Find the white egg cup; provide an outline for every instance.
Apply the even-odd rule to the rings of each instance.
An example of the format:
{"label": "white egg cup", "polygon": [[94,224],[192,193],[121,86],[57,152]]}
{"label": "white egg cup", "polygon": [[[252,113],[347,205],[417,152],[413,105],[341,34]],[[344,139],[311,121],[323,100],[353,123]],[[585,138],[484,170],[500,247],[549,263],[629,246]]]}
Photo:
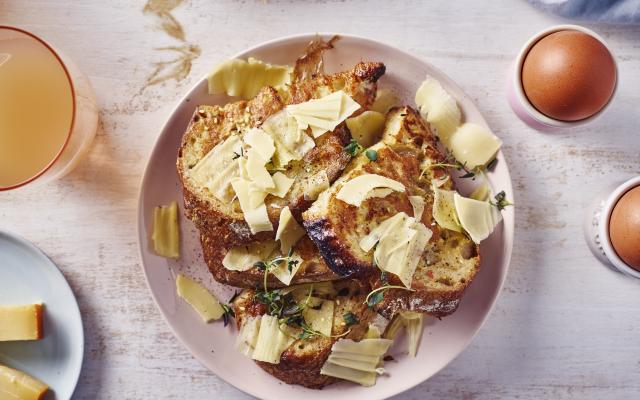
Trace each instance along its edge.
{"label": "white egg cup", "polygon": [[553,33],[566,30],[571,30],[583,32],[593,37],[602,43],[613,56],[613,53],[603,38],[593,31],[582,26],[565,24],[566,25],[559,25],[548,28],[538,33],[528,40],[521,49],[512,66],[507,88],[507,97],[509,104],[516,115],[524,122],[535,129],[542,131],[552,131],[564,128],[573,127],[589,123],[603,114],[610,104],[615,95],[617,88],[618,67],[614,56],[613,58],[616,74],[616,80],[614,88],[609,100],[603,108],[593,115],[587,118],[576,121],[564,121],[551,118],[538,111],[530,102],[526,96],[523,86],[521,73],[526,56],[534,45],[543,38]]}
{"label": "white egg cup", "polygon": [[609,232],[609,225],[612,212],[619,199],[627,192],[633,188],[640,185],[640,175],[627,181],[618,186],[607,191],[608,195],[598,196],[588,209],[585,218],[583,226],[586,241],[593,254],[604,264],[616,271],[629,276],[640,279],[640,272],[626,264],[616,253],[611,242]]}

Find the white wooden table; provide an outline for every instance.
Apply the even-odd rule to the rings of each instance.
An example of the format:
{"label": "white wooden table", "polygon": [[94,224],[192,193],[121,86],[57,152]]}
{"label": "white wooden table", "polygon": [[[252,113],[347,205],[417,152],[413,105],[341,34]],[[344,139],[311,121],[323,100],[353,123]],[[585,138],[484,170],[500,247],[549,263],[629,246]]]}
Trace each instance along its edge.
{"label": "white wooden table", "polygon": [[155,63],[173,57],[170,51],[155,48],[183,45],[158,28],[161,19],[143,11],[144,0],[26,1],[0,0],[0,24],[17,25],[41,35],[68,53],[93,81],[102,112],[99,131],[89,157],[67,178],[47,186],[0,194],[0,227],[21,234],[42,248],[62,269],[78,297],[85,324],[86,350],[83,372],[74,399],[244,399],[249,397],[209,373],[182,347],[163,320],[146,287],[138,256],[135,227],[138,184],[149,152],[169,111],[182,94],[216,63],[253,44],[284,35],[313,31],[352,33],[384,41],[416,54],[444,70],[475,100],[495,132],[502,138],[516,189],[516,241],[510,273],[498,303],[483,329],[464,353],[432,379],[397,398],[402,399],[542,399],[640,399],[640,282],[625,278],[597,264],[584,243],[581,226],[585,206],[606,184],[640,174],[640,134],[637,123],[640,100],[640,27],[592,26],[610,42],[619,63],[620,82],[618,94],[607,115],[592,125],[553,135],[534,132],[515,117],[505,101],[505,79],[511,62],[520,46],[539,29],[566,21],[538,12],[522,0],[380,2],[191,0],[171,12],[183,26],[186,41],[202,49],[184,80],[170,80],[144,89]]}

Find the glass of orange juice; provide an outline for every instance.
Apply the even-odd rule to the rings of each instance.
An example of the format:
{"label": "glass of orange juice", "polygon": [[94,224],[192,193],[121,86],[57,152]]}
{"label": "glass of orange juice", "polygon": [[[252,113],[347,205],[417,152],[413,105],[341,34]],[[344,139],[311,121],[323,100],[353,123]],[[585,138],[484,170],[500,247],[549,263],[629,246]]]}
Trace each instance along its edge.
{"label": "glass of orange juice", "polygon": [[30,183],[47,182],[63,176],[74,168],[88,149],[95,135],[98,121],[98,113],[94,93],[89,81],[69,59],[37,36],[17,28],[0,25],[0,191],[18,188]]}

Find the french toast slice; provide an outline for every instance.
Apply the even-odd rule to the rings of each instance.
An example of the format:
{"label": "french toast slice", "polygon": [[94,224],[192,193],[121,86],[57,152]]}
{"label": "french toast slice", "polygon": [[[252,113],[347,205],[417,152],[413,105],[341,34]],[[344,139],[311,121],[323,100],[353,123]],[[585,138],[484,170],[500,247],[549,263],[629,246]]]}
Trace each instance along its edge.
{"label": "french toast slice", "polygon": [[[320,294],[313,293],[314,297],[335,301],[331,335],[336,337],[314,336],[304,339],[297,339],[285,349],[281,356],[278,364],[256,361],[259,366],[273,376],[288,384],[296,384],[315,389],[319,389],[336,381],[336,378],[320,374],[321,369],[331,353],[331,347],[340,337],[357,341],[362,340],[370,324],[376,316],[375,312],[363,303],[369,288],[359,281],[349,280],[333,282],[335,292],[331,294],[324,293]],[[232,303],[238,330],[248,318],[260,316],[267,313],[267,306],[257,299],[255,290],[244,290]],[[348,327],[343,316],[351,312],[358,322]]]}
{"label": "french toast slice", "polygon": [[[264,272],[253,265],[247,265],[247,270],[239,271],[228,269],[223,265],[223,260],[230,248],[220,245],[217,238],[202,234],[200,238],[205,262],[214,278],[218,282],[240,288],[254,288],[262,286],[264,282]],[[299,257],[302,261],[299,269],[294,276],[290,284],[292,285],[337,280],[342,278],[329,268],[317,250],[315,245],[308,236],[303,236],[293,248],[293,256]],[[267,283],[269,288],[280,288],[286,286],[272,274],[268,274]]]}
{"label": "french toast slice", "polygon": [[[421,196],[424,200],[424,209],[420,221],[433,232],[419,261],[411,283],[411,290],[391,289],[385,291],[383,300],[375,306],[376,310],[389,318],[399,311],[417,311],[436,316],[448,315],[456,309],[464,291],[476,274],[480,265],[479,248],[464,234],[439,227],[433,218],[432,209],[434,198],[431,179],[438,179],[444,190],[454,187],[451,177],[442,183],[447,174],[447,169],[437,166],[445,161],[438,149],[435,137],[416,111],[409,107],[399,107],[391,110],[388,114],[382,140],[370,148],[377,153],[377,159],[372,161],[363,153],[354,159],[330,188],[321,193],[318,199],[303,215],[304,226],[330,268],[340,275],[368,280],[374,288],[382,286],[380,272],[373,260],[373,249],[365,253],[359,245],[360,240],[383,221],[401,212],[414,217],[414,210],[408,196]],[[405,185],[405,192],[393,192],[384,197],[367,198],[358,208],[337,198],[337,194],[345,183],[362,174],[377,174],[397,181]],[[403,285],[395,275],[387,274],[391,285]],[[427,164],[434,164],[429,168],[423,168]]]}
{"label": "french toast slice", "polygon": [[295,181],[283,199],[269,194],[265,200],[268,215],[274,229],[253,234],[245,220],[238,200],[234,199],[227,203],[223,202],[208,189],[199,185],[192,172],[193,168],[217,145],[234,135],[244,136],[250,128],[259,127],[268,119],[280,112],[289,104],[295,104],[322,97],[330,93],[342,90],[359,104],[364,111],[373,103],[376,92],[376,82],[385,72],[384,64],[377,62],[360,62],[351,70],[331,75],[317,75],[304,80],[296,80],[284,89],[277,90],[271,87],[264,87],[252,100],[235,102],[220,106],[198,106],[183,137],[177,160],[177,170],[183,187],[185,214],[204,235],[214,237],[226,246],[236,246],[273,238],[276,232],[281,209],[288,205],[295,219],[301,220],[301,213],[309,207],[313,200],[304,196],[308,182],[318,181],[324,173],[329,182],[333,182],[340,174],[351,158],[343,149],[351,138],[343,123],[334,130],[315,139],[315,147],[308,152],[302,160],[291,162],[283,173]]}

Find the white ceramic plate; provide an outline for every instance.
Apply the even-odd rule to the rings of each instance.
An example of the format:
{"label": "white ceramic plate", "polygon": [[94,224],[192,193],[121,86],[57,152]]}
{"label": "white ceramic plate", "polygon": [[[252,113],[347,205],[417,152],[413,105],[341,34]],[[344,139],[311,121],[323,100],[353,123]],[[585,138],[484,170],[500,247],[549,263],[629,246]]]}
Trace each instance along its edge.
{"label": "white ceramic plate", "polygon": [[[389,375],[380,377],[375,387],[367,388],[348,383],[338,383],[317,391],[284,384],[263,371],[249,359],[239,354],[233,346],[236,336],[235,327],[223,327],[222,323],[204,324],[188,305],[178,298],[175,291],[175,277],[179,272],[193,277],[202,282],[224,302],[233,295],[234,289],[219,284],[212,279],[203,260],[196,230],[189,220],[181,218],[182,256],[177,262],[153,255],[148,239],[152,228],[154,206],[177,200],[181,204],[182,194],[175,166],[177,151],[183,134],[196,106],[200,104],[222,104],[233,99],[220,95],[216,96],[208,95],[206,78],[203,78],[177,105],[164,126],[150,157],[142,183],[139,204],[138,226],[140,248],[143,266],[152,294],[162,313],[178,337],[198,360],[218,376],[245,392],[264,399],[343,399],[366,398],[371,400],[386,398],[415,386],[435,374],[463,351],[487,317],[506,276],[512,249],[514,221],[513,208],[503,211],[504,223],[481,245],[482,267],[477,277],[467,291],[457,312],[441,321],[431,319],[427,322],[422,345],[416,358],[410,358],[401,354],[405,348],[403,341],[397,342],[391,352],[399,361],[385,365]],[[479,111],[461,89],[443,73],[429,64],[391,46],[363,38],[342,35],[335,48],[325,54],[325,72],[335,72],[350,68],[361,60],[383,61],[387,67],[387,72],[380,82],[380,87],[390,87],[408,104],[413,105],[413,94],[427,74],[437,78],[448,92],[454,96],[463,110],[465,120],[486,125]],[[237,54],[236,58],[254,57],[271,63],[292,64],[315,35],[299,35],[271,41]],[[495,170],[489,174],[490,184],[495,192],[505,190],[508,199],[513,199],[512,186],[505,158],[500,152]]]}
{"label": "white ceramic plate", "polygon": [[6,232],[0,231],[0,304],[25,304],[39,302],[44,303],[44,338],[38,341],[0,342],[0,363],[23,371],[46,383],[51,389],[45,400],[66,400],[71,398],[80,374],[84,350],[84,338],[82,322],[78,306],[73,293],[63,275],[48,257],[36,247],[25,240]]}

